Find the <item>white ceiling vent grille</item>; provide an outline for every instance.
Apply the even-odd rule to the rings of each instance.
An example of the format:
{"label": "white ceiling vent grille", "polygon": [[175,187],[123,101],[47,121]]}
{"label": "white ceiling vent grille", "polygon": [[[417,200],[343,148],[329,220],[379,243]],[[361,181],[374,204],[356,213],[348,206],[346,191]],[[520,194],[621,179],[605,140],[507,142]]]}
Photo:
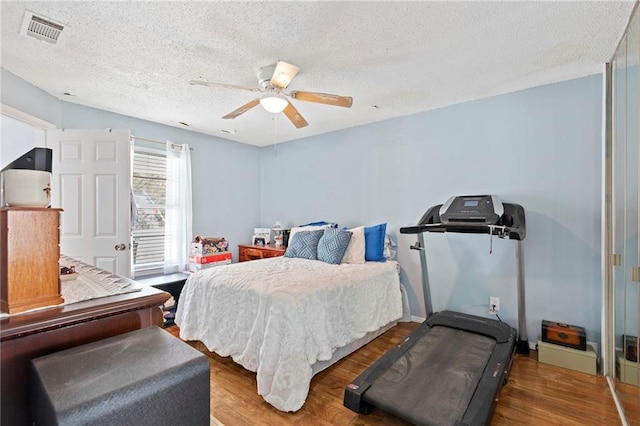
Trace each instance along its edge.
{"label": "white ceiling vent grille", "polygon": [[56,44],[60,41],[60,37],[65,27],[62,25],[48,18],[36,15],[32,12],[26,10],[21,30],[21,34],[54,44]]}

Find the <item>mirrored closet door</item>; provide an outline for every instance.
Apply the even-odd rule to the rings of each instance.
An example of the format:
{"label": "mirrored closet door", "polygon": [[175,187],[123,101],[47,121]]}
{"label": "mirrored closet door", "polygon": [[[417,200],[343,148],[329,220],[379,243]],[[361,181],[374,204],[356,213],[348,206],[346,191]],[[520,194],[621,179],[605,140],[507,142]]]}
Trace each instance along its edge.
{"label": "mirrored closet door", "polygon": [[640,129],[639,119],[640,87],[640,10],[637,5],[628,27],[611,61],[609,93],[610,105],[610,133],[606,147],[608,164],[605,171],[609,187],[606,192],[607,220],[604,237],[610,241],[610,252],[605,254],[611,272],[605,280],[605,297],[612,298],[604,304],[614,312],[604,312],[612,321],[613,335],[603,341],[609,345],[610,363],[611,368],[603,370],[611,379],[618,392],[619,401],[628,419],[638,416],[638,398],[630,398],[626,392],[620,392],[623,386],[640,386],[640,366],[638,354],[640,331],[640,241],[638,237],[640,225],[639,209],[640,175],[638,171],[640,159],[639,139]]}

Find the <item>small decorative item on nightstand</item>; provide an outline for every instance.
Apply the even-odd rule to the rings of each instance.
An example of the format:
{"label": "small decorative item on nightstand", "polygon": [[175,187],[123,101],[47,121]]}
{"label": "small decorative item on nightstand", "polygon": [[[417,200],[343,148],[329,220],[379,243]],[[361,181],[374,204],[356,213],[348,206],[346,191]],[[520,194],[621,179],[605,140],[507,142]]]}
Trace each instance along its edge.
{"label": "small decorative item on nightstand", "polygon": [[289,238],[291,230],[289,229],[284,229],[283,232],[283,247],[286,248],[288,247]]}
{"label": "small decorative item on nightstand", "polygon": [[273,228],[272,229],[274,233],[274,239],[275,247],[278,248],[282,248],[284,244],[283,243],[283,230],[281,226],[280,222],[276,222]]}
{"label": "small decorative item on nightstand", "polygon": [[283,247],[283,239],[282,230],[278,229],[279,230],[274,230],[274,237],[275,247],[279,248]]}

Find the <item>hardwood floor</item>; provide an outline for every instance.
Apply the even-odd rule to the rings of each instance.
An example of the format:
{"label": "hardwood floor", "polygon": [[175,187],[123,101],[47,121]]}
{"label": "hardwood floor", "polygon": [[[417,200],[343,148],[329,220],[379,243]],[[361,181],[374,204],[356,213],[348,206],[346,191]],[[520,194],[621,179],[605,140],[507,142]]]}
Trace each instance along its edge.
{"label": "hardwood floor", "polygon": [[[376,408],[368,415],[359,415],[344,407],[342,403],[345,385],[362,372],[381,355],[399,342],[416,327],[417,323],[401,323],[369,344],[312,378],[309,395],[303,407],[295,413],[286,413],[278,411],[257,394],[256,375],[233,362],[230,358],[223,358],[209,351],[199,342],[188,342],[209,357],[211,369],[211,403],[212,425],[350,425],[355,426],[408,425]],[[517,355],[507,384],[503,387],[492,421],[491,426],[514,425],[616,425],[621,423],[612,397],[606,379],[537,362],[535,351],[529,356]],[[627,418],[630,425],[640,425],[640,389],[633,386],[621,384],[617,387],[627,410]],[[180,331],[176,325],[166,330],[178,337]]]}

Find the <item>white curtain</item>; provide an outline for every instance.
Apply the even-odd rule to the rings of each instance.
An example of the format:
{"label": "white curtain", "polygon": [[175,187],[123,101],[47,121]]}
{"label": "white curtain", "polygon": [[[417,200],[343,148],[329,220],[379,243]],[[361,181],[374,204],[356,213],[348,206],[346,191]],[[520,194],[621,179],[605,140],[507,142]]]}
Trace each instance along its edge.
{"label": "white curtain", "polygon": [[188,261],[189,247],[192,237],[192,192],[190,148],[188,144],[178,144],[167,141],[166,148],[166,200],[165,223],[165,253],[164,270],[165,274],[188,270]]}

